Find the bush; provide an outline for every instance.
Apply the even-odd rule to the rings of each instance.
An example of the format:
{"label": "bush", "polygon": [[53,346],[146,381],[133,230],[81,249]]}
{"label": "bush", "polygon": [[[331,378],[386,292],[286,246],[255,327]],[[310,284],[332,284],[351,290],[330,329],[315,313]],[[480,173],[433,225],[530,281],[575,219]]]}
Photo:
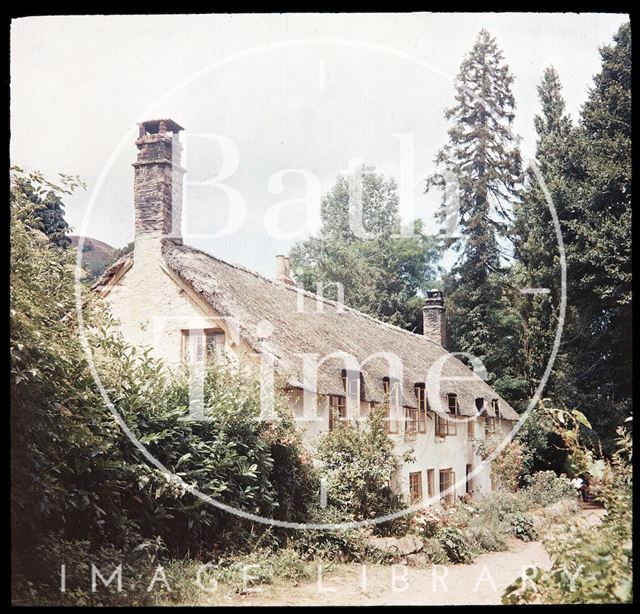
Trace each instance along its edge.
{"label": "bush", "polygon": [[525,476],[524,481],[525,485],[524,494],[532,505],[537,506],[547,506],[557,502],[563,499],[575,499],[575,489],[567,478],[559,477],[552,471],[539,471],[530,476]]}
{"label": "bush", "polygon": [[[318,443],[317,455],[320,465],[319,474],[327,480],[327,501],[328,507],[334,508],[344,521],[373,519],[399,510],[404,507],[403,498],[392,490],[389,484],[391,476],[399,468],[399,463],[393,452],[393,443],[385,432],[384,413],[381,408],[372,411],[365,425],[341,423],[333,430],[323,435]],[[384,528],[377,524],[375,531],[394,530],[397,525],[406,526],[408,519],[404,518],[394,522],[386,523]]]}
{"label": "bush", "polygon": [[532,582],[518,579],[507,588],[502,599],[504,604],[541,603],[557,604],[614,603],[632,603],[632,496],[631,437],[620,429],[619,449],[609,465],[602,483],[602,500],[607,510],[600,526],[592,526],[583,518],[577,515],[562,528],[551,533],[544,545],[553,559],[550,570],[536,569]]}
{"label": "bush", "polygon": [[450,561],[456,563],[469,563],[473,561],[473,554],[472,549],[463,532],[459,529],[455,527],[444,527],[438,534],[438,539],[442,547]]}
{"label": "bush", "polygon": [[515,535],[519,539],[526,542],[535,540],[537,537],[537,531],[536,531],[533,519],[528,515],[520,513],[513,513],[510,518],[510,524]]}
{"label": "bush", "polygon": [[510,536],[510,528],[504,523],[487,522],[486,518],[480,518],[481,522],[475,523],[467,528],[465,532],[470,544],[476,553],[504,551],[508,549],[508,540]]}
{"label": "bush", "polygon": [[[56,247],[35,226],[25,223],[31,204],[12,198],[11,221],[11,454],[13,566],[21,577],[41,577],[43,562],[39,550],[47,533],[67,542],[88,542],[93,553],[106,543],[127,552],[149,539],[161,537],[170,558],[212,549],[248,550],[265,529],[216,508],[189,493],[184,486],[145,462],[115,421],[96,388],[78,333],[72,251]],[[82,287],[84,320],[97,369],[109,395],[127,425],[154,456],[189,485],[234,508],[261,515],[295,521],[307,520],[307,503],[318,489],[312,466],[301,461],[303,452],[286,399],[277,396],[275,409],[281,419],[270,425],[259,420],[260,385],[250,372],[222,362],[211,365],[205,377],[205,405],[209,420],[201,422],[178,421],[188,410],[188,383],[184,377],[167,375],[160,364],[108,332],[112,323],[97,297]]]}

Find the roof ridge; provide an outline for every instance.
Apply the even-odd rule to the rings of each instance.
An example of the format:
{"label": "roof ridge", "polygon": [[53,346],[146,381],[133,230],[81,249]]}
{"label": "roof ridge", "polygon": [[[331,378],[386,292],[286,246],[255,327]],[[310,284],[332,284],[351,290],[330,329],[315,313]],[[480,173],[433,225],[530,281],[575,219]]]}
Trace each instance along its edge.
{"label": "roof ridge", "polygon": [[295,293],[301,293],[309,298],[325,303],[336,308],[340,306],[344,309],[356,315],[374,322],[385,327],[392,329],[411,336],[423,339],[446,352],[447,350],[437,343],[428,337],[413,332],[387,322],[385,322],[346,305],[337,302],[304,289],[285,284],[269,278],[257,272],[242,265],[228,262],[201,249],[170,239],[166,239],[166,241],[177,247],[196,252],[219,262],[234,269],[248,273],[262,280]]}

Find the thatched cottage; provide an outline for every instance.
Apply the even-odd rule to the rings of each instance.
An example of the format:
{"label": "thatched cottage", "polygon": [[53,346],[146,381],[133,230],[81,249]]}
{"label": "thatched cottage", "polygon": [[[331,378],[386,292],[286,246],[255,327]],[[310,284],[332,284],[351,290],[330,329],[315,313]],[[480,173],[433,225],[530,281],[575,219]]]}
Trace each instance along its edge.
{"label": "thatched cottage", "polygon": [[473,442],[496,429],[508,433],[518,416],[513,408],[479,377],[444,349],[444,311],[441,293],[429,292],[424,305],[424,335],[417,335],[297,288],[288,271],[288,258],[277,256],[276,279],[270,279],[184,244],[180,236],[183,170],[180,166],[179,126],[171,120],[143,121],[137,141],[138,157],[134,165],[135,250],[115,263],[93,287],[106,299],[125,339],[134,345],[147,347],[171,367],[196,360],[220,348],[239,359],[262,364],[265,355],[289,393],[295,413],[311,447],[318,434],[334,427],[336,420],[364,420],[373,406],[383,403],[388,413],[388,430],[399,454],[412,447],[415,461],[403,464],[400,475],[394,477],[395,486],[416,500],[442,496],[449,499],[469,493],[480,494],[492,489],[488,469],[481,467]]}

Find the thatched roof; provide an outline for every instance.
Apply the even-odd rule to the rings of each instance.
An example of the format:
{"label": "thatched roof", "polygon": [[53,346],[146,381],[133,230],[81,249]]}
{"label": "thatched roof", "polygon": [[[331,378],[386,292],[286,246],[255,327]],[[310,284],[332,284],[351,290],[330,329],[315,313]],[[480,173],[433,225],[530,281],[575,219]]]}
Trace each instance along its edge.
{"label": "thatched roof", "polygon": [[[425,337],[379,321],[353,309],[340,307],[335,303],[281,282],[273,281],[247,269],[220,260],[204,252],[177,242],[165,241],[163,251],[166,265],[221,316],[236,319],[241,337],[258,353],[265,345],[276,359],[276,370],[285,377],[290,387],[303,388],[303,358],[295,354],[314,353],[321,358],[335,352],[345,352],[352,355],[361,363],[378,352],[391,352],[399,357],[403,366],[403,405],[416,407],[415,384],[425,382],[427,371],[440,358],[448,354],[441,346]],[[501,415],[507,419],[518,420],[518,413],[489,386],[456,358],[450,357],[443,365],[441,376],[462,379],[442,380],[440,386],[443,403],[447,393],[457,393],[461,414],[475,415],[475,398],[484,397],[487,414],[493,415],[490,400],[499,398]],[[390,374],[387,361],[381,357],[369,361],[361,367],[364,384],[364,400],[379,402],[384,400],[383,379]],[[340,359],[330,359],[318,371],[318,393],[345,395],[341,375],[344,364]],[[258,324],[265,320],[273,324],[273,333],[263,340],[258,337]],[[112,277],[121,275],[131,262],[125,258],[105,273]],[[298,309],[301,292],[304,311]],[[317,304],[322,304],[322,313],[316,313]]]}

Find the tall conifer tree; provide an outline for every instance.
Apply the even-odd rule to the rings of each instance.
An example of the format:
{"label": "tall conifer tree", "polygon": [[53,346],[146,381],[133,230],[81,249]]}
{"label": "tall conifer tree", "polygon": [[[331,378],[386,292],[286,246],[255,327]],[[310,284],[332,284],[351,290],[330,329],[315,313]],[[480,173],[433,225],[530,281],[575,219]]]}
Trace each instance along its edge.
{"label": "tall conifer tree", "polygon": [[[482,359],[489,371],[491,380],[499,387],[499,382],[490,375],[496,373],[509,334],[504,329],[513,326],[504,312],[502,282],[504,274],[505,255],[510,256],[504,240],[512,218],[512,203],[517,197],[521,171],[521,162],[517,138],[512,131],[515,103],[511,89],[513,77],[493,36],[483,29],[479,34],[473,47],[462,63],[456,82],[455,105],[444,114],[453,123],[448,132],[450,140],[439,153],[436,159],[440,173],[428,182],[427,189],[434,186],[444,190],[453,179],[459,201],[457,220],[460,232],[458,237],[445,237],[445,245],[453,247],[459,254],[457,262],[445,280],[447,299],[448,336],[451,350],[468,352]],[[441,212],[441,220],[445,221],[451,213],[450,203],[444,203]]]}

